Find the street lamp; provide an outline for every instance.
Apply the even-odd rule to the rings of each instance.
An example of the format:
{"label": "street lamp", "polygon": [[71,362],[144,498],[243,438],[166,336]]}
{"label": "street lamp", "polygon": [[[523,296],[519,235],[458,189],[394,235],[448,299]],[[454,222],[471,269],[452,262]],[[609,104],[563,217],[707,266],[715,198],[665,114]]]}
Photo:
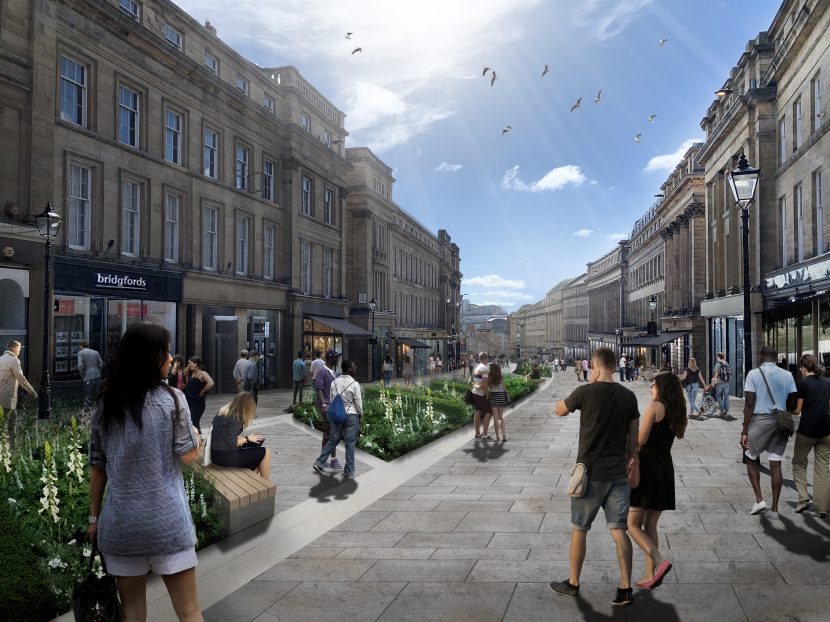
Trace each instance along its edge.
{"label": "street lamp", "polygon": [[760,173],[760,169],[751,167],[743,151],[740,156],[737,168],[729,174],[728,179],[737,207],[741,210],[742,226],[743,293],[744,356],[744,372],[752,366],[751,315],[750,275],[749,262],[749,210],[753,202]]}
{"label": "street lamp", "polygon": [[43,311],[42,371],[41,384],[38,402],[38,419],[48,419],[51,414],[51,391],[48,354],[51,304],[51,285],[50,281],[51,269],[51,240],[57,236],[63,218],[54,211],[51,203],[48,201],[43,212],[34,217],[40,234],[45,241],[45,261],[44,284]]}
{"label": "street lamp", "polygon": [[649,299],[649,307],[651,314],[651,319],[648,333],[654,335],[658,334],[655,317],[655,313],[657,306],[658,301],[656,296],[652,295]]}
{"label": "street lamp", "polygon": [[617,354],[616,352],[617,359],[621,358],[620,329],[621,328],[615,328],[615,338],[617,349]]}
{"label": "street lamp", "polygon": [[371,336],[370,340],[371,356],[371,364],[370,381],[374,383],[375,361],[375,314],[377,307],[377,302],[373,297],[368,304],[371,311]]}

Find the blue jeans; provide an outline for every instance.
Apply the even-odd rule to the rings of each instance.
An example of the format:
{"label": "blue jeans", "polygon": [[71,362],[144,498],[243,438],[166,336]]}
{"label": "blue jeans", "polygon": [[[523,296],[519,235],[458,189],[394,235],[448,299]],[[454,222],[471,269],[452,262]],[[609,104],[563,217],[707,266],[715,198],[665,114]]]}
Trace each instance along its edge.
{"label": "blue jeans", "polygon": [[693,383],[687,384],[686,389],[687,394],[691,408],[691,413],[693,414],[698,411],[696,404],[696,398],[699,387],[699,384],[697,382]]}
{"label": "blue jeans", "polygon": [[326,462],[332,451],[340,442],[342,437],[345,443],[345,461],[344,474],[349,475],[354,474],[355,470],[355,448],[357,437],[359,432],[360,420],[357,414],[351,413],[347,413],[346,421],[342,423],[330,422],[330,430],[328,442],[315,462],[319,467],[324,467]]}
{"label": "blue jeans", "polygon": [[728,382],[719,382],[716,384],[715,391],[715,397],[721,411],[729,413],[729,399],[730,395],[729,391],[730,387]]}
{"label": "blue jeans", "polygon": [[627,379],[625,377],[626,373],[626,368],[621,366],[619,368],[619,373],[620,381],[623,382]]}
{"label": "blue jeans", "polygon": [[392,378],[393,372],[391,371],[385,371],[384,370],[383,375],[384,386],[387,388],[391,387],[392,382]]}

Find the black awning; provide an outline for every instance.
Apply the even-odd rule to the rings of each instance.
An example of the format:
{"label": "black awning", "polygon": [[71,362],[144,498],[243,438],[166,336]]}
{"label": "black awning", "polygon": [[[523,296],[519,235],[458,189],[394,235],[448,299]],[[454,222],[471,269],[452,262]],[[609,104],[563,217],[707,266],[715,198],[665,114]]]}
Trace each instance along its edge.
{"label": "black awning", "polygon": [[689,334],[692,331],[667,331],[657,335],[640,337],[631,342],[623,342],[623,347],[627,346],[646,347],[656,347],[675,340]]}
{"label": "black awning", "polygon": [[364,329],[346,320],[332,317],[312,315],[308,315],[307,317],[328,327],[337,332],[342,333],[344,337],[360,337],[367,338],[371,337],[371,333]]}
{"label": "black awning", "polygon": [[396,341],[400,344],[406,345],[412,348],[418,348],[429,349],[432,347],[414,338],[399,337]]}

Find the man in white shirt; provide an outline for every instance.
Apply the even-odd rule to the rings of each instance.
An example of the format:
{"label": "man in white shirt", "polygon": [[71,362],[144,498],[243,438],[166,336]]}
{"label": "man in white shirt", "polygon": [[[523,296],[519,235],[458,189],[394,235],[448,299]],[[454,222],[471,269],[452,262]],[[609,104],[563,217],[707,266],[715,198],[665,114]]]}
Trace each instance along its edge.
{"label": "man in white shirt", "polygon": [[[479,363],[473,371],[472,404],[475,410],[474,420],[475,430],[475,439],[492,440],[492,438],[487,434],[491,416],[491,410],[487,393],[487,384],[489,375],[488,354],[482,351],[479,355]],[[484,418],[483,427],[484,435],[481,434],[481,423],[482,415]]]}
{"label": "man in white shirt", "polygon": [[24,376],[18,356],[22,347],[20,341],[10,341],[4,353],[0,358],[0,404],[5,414],[9,444],[14,447],[15,437],[16,409],[18,398],[18,386],[24,388],[33,398],[37,398],[38,394]]}
{"label": "man in white shirt", "polygon": [[[778,504],[783,482],[781,463],[785,453],[788,437],[778,429],[776,410],[785,410],[792,411],[796,408],[798,393],[792,374],[776,365],[777,353],[773,347],[765,346],[760,351],[761,365],[747,374],[744,387],[744,418],[740,441],[746,459],[747,473],[757,500],[749,514],[755,515],[770,510],[774,513],[778,513]],[[760,453],[767,451],[771,476],[772,504],[769,508],[763,497],[760,482]]]}
{"label": "man in white shirt", "polygon": [[310,370],[312,378],[315,378],[318,370],[326,366],[325,360],[322,358],[320,350],[314,350],[313,354],[315,358],[311,361]]}

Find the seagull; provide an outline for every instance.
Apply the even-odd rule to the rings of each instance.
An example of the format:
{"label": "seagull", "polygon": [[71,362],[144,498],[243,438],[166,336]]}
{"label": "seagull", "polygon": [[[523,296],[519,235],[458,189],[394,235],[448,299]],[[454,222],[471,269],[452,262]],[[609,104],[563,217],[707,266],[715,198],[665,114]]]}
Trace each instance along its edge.
{"label": "seagull", "polygon": [[504,136],[504,135],[510,133],[512,130],[512,128],[509,124],[502,129],[501,135]]}
{"label": "seagull", "polygon": [[642,134],[640,133],[639,133],[635,135],[633,139],[635,142],[640,143]]}
{"label": "seagull", "polygon": [[495,70],[491,70],[492,75],[490,83],[491,88],[493,86],[497,78],[496,72]]}
{"label": "seagull", "polygon": [[570,110],[572,112],[573,112],[579,108],[581,108],[581,102],[583,98],[581,97],[576,100],[576,101],[572,106]]}
{"label": "seagull", "polygon": [[361,47],[357,47],[352,51],[351,55],[354,55],[355,53],[362,52],[362,48]]}
{"label": "seagull", "polygon": [[488,71],[490,71],[492,70],[488,67],[484,67],[482,72],[482,76],[484,76],[486,75]]}
{"label": "seagull", "polygon": [[602,90],[599,90],[594,101],[595,104],[602,103]]}
{"label": "seagull", "polygon": [[345,35],[346,40],[347,39],[351,39],[351,36],[355,33],[351,32],[347,32]]}
{"label": "seagull", "polygon": [[668,39],[659,39],[659,41],[658,42],[660,47],[661,47],[665,46],[663,45],[668,42]]}
{"label": "seagull", "polygon": [[544,69],[541,75],[541,77],[544,77],[548,72],[549,74],[549,68],[547,64],[545,64]]}
{"label": "seagull", "polygon": [[656,114],[652,114],[647,117],[648,122],[653,123],[657,115]]}

